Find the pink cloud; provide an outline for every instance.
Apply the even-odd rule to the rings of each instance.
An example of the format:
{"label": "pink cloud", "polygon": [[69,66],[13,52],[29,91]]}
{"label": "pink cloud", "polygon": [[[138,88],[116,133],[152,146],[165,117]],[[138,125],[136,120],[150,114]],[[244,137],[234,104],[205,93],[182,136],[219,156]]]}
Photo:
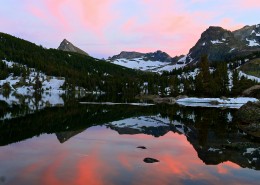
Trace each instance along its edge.
{"label": "pink cloud", "polygon": [[[142,39],[140,42],[148,45],[152,43],[157,43],[158,49],[162,49],[160,47],[171,54],[174,55],[182,53],[182,54],[186,54],[191,46],[193,46],[200,36],[200,35],[207,27],[206,21],[212,17],[215,13],[207,12],[190,12],[184,9],[183,4],[178,4],[174,1],[167,0],[163,3],[157,1],[153,1],[148,4],[144,4],[149,1],[143,1],[143,7],[145,14],[149,19],[146,23],[142,23],[138,22],[136,18],[131,18],[126,21],[121,27],[121,32],[123,32],[126,37],[136,34],[141,35]],[[200,21],[205,19],[205,22]]]}
{"label": "pink cloud", "polygon": [[241,7],[243,9],[259,9],[260,7],[260,5],[259,0],[245,0],[247,1],[243,0],[238,0],[238,2],[237,2],[240,8]]}
{"label": "pink cloud", "polygon": [[[232,16],[228,17],[223,16],[225,12],[239,8],[248,10],[249,9],[259,7],[258,0],[250,0],[246,1],[238,0],[234,4],[232,0],[228,0],[230,5],[219,5],[218,11],[212,11],[212,9],[196,9],[196,5],[210,5],[211,2],[204,0],[192,0],[188,1],[172,0],[166,0],[162,1],[154,0],[144,0],[132,1],[140,10],[131,9],[125,3],[124,7],[116,7],[123,1],[117,0],[44,0],[28,5],[29,12],[47,25],[52,32],[79,39],[83,44],[85,50],[95,53],[102,53],[112,55],[124,50],[130,50],[144,52],[149,52],[160,49],[167,52],[172,56],[183,54],[187,54],[189,49],[193,46],[200,37],[201,33],[207,29],[214,22],[215,26],[221,26],[226,29],[235,30],[245,25]],[[85,47],[84,44],[89,44]],[[99,47],[96,45],[103,45]]]}

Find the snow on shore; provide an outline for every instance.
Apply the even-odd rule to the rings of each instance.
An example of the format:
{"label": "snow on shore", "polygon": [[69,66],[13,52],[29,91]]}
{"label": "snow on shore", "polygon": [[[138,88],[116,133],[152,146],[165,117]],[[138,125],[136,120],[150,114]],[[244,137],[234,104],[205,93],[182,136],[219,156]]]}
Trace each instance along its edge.
{"label": "snow on shore", "polygon": [[233,98],[224,99],[216,98],[196,98],[192,97],[194,98],[186,98],[177,100],[177,103],[180,105],[194,107],[220,107],[235,108],[239,108],[245,104],[250,101],[252,102],[256,102],[259,101],[258,99],[254,98],[243,97]]}

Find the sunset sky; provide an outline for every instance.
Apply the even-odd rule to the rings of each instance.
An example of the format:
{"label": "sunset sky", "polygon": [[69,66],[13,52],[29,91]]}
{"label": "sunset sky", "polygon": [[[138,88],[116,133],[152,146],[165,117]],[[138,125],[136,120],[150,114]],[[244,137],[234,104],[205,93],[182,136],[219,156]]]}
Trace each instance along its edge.
{"label": "sunset sky", "polygon": [[160,50],[167,52],[172,56],[189,53],[187,52],[196,42],[203,31],[212,25],[217,26],[221,26],[227,29],[234,30],[242,27],[246,25],[260,24],[260,4],[259,0],[160,0],[7,0],[0,0],[0,31],[25,39],[48,48],[57,48],[60,42],[65,38],[91,55],[98,58],[111,56],[119,53],[122,51],[130,51],[149,52]]}

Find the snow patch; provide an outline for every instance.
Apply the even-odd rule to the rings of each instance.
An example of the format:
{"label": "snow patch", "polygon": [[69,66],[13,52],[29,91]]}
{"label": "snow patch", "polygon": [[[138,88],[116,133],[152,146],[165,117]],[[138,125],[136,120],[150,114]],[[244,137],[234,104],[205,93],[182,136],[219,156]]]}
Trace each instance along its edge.
{"label": "snow patch", "polygon": [[219,149],[210,147],[208,150],[210,152],[217,152],[221,150]]}
{"label": "snow patch", "polygon": [[80,104],[91,105],[125,105],[140,106],[152,106],[156,104],[141,103],[122,103],[106,102],[80,102]]}
{"label": "snow patch", "polygon": [[260,44],[256,42],[258,41],[254,40],[256,39],[252,40],[247,39],[245,40],[249,42],[248,46],[252,47],[259,46],[260,46]]}
{"label": "snow patch", "polygon": [[260,78],[250,75],[248,75],[245,73],[241,71],[240,70],[239,75],[240,77],[244,76],[246,78],[257,82],[260,83]]}
{"label": "snow patch", "polygon": [[230,53],[236,49],[237,48],[233,48],[228,52]]}
{"label": "snow patch", "polygon": [[[230,98],[226,100],[218,98],[186,98],[177,100],[177,103],[181,105],[192,107],[222,107],[235,108],[239,108],[245,104],[250,101],[252,102],[256,102],[259,101],[259,100],[255,98],[239,97],[240,98]],[[210,102],[218,102],[218,104],[213,104]]]}
{"label": "snow patch", "polygon": [[219,40],[214,40],[210,42],[213,44],[219,44],[224,43]]}
{"label": "snow patch", "polygon": [[247,151],[243,153],[243,155],[248,154],[253,154],[253,152],[254,152],[258,149],[256,148],[248,148],[245,150]]}

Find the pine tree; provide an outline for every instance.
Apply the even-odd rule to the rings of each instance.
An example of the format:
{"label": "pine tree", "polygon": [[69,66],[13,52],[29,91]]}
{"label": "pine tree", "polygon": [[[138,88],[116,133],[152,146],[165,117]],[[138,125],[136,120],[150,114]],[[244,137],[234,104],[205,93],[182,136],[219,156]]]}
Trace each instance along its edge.
{"label": "pine tree", "polygon": [[197,76],[195,81],[196,92],[199,93],[201,94],[199,95],[210,95],[210,83],[211,77],[209,67],[208,57],[209,56],[205,55],[201,57],[200,66],[200,72]]}
{"label": "pine tree", "polygon": [[202,73],[200,73],[196,76],[195,81],[195,92],[197,96],[202,96],[204,86],[203,85],[203,77]]}
{"label": "pine tree", "polygon": [[233,72],[232,76],[233,86],[231,90],[231,92],[233,96],[237,94],[238,94],[239,90],[239,74],[238,70],[235,69]]}
{"label": "pine tree", "polygon": [[34,87],[35,92],[40,92],[42,87],[42,84],[39,77],[39,73],[38,72],[35,78],[35,82]]}
{"label": "pine tree", "polygon": [[214,76],[213,82],[214,80],[216,87],[217,85],[216,92],[216,96],[227,96],[229,93],[229,84],[228,69],[226,63],[219,63],[217,66],[213,76]]}

